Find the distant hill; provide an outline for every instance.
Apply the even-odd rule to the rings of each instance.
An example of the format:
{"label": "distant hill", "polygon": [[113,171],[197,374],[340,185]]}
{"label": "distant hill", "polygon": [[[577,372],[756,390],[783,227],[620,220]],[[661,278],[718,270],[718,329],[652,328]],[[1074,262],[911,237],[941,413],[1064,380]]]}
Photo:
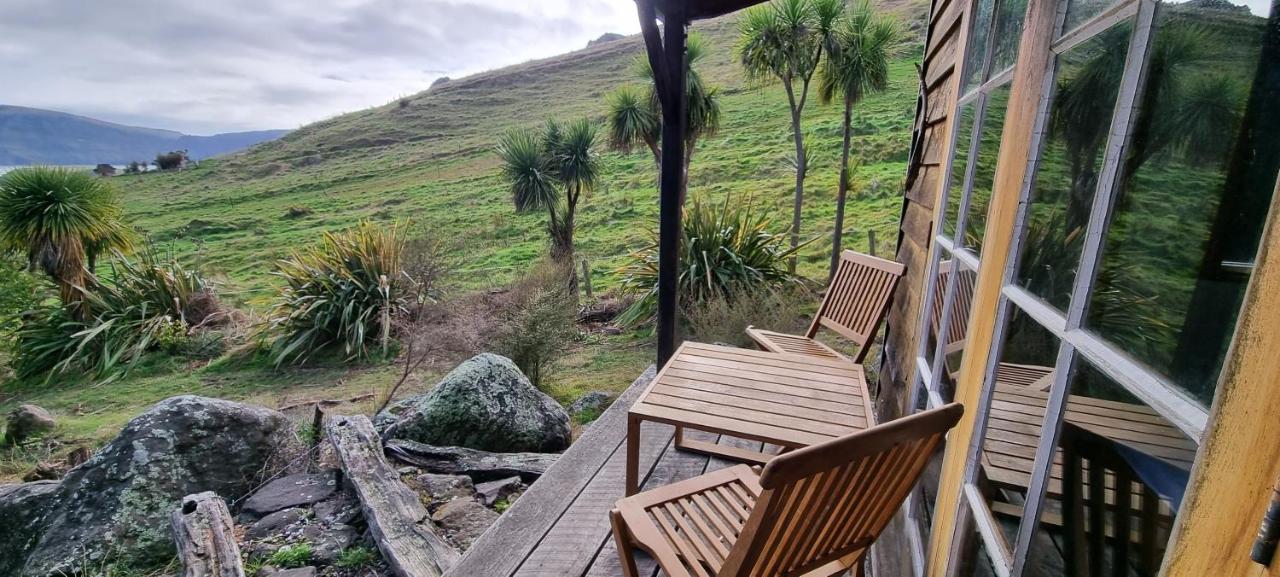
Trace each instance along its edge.
{"label": "distant hill", "polygon": [[270,130],[219,134],[208,136],[187,135],[174,131],[128,126],[55,111],[14,106],[0,105],[0,165],[49,164],[73,164],[78,165],[104,163],[121,164],[136,160],[149,162],[157,153],[186,149],[194,160],[238,150],[285,135],[288,130]]}

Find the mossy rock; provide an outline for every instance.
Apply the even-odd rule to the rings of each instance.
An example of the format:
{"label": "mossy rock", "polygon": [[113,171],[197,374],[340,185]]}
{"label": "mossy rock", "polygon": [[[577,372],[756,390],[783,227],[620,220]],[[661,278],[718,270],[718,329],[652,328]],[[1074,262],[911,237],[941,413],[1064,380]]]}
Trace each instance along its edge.
{"label": "mossy rock", "polygon": [[493,452],[557,452],[566,448],[570,441],[569,416],[555,400],[535,388],[510,359],[485,352],[465,361],[448,374],[428,393],[409,398],[390,409],[388,414],[380,416],[380,423],[393,422],[386,431],[387,437],[407,439],[431,445],[458,446]]}

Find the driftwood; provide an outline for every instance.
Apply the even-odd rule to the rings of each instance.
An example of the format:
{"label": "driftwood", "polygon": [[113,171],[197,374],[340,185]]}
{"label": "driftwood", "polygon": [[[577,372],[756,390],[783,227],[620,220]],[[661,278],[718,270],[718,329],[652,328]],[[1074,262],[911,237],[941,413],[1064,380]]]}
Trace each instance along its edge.
{"label": "driftwood", "polygon": [[183,577],[245,577],[229,511],[224,501],[212,491],[185,496],[180,507],[171,514],[171,523],[175,542],[183,569]]}
{"label": "driftwood", "polygon": [[439,577],[460,560],[460,554],[436,533],[427,511],[415,493],[400,481],[396,472],[383,456],[381,439],[366,416],[331,416],[325,428],[328,438],[339,455],[346,478],[352,484],[360,501],[366,522],[384,558],[393,572],[400,577]]}
{"label": "driftwood", "polygon": [[530,483],[542,475],[561,455],[553,453],[493,453],[460,447],[445,447],[429,445],[408,440],[398,439],[387,442],[386,453],[396,460],[419,467],[432,473],[468,475],[478,482],[520,476],[523,481]]}

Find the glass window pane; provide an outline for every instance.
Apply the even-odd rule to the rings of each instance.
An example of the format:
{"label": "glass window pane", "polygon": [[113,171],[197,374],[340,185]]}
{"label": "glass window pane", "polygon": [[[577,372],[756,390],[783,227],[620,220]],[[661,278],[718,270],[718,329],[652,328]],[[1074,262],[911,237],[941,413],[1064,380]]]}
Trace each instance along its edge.
{"label": "glass window pane", "polygon": [[1209,406],[1251,270],[1241,265],[1253,261],[1272,195],[1280,157],[1280,139],[1247,129],[1280,120],[1275,101],[1265,103],[1259,80],[1280,74],[1280,57],[1259,60],[1267,19],[1256,15],[1185,5],[1164,5],[1159,14],[1148,73],[1116,197],[1113,218],[1106,237],[1096,290],[1091,297],[1085,325],[1170,379]]}
{"label": "glass window pane", "polygon": [[1016,282],[1055,307],[1066,310],[1080,260],[1082,243],[1095,192],[1130,37],[1131,21],[1124,21],[1058,56],[1055,95],[1051,106],[1050,123],[1031,194],[1031,200]]}
{"label": "glass window pane", "polygon": [[975,118],[976,99],[961,106],[957,118],[955,129],[957,133],[946,202],[946,210],[944,214],[943,233],[948,238],[954,238],[956,225],[964,182],[970,156],[970,150]]}
{"label": "glass window pane", "polygon": [[989,69],[988,79],[997,75],[1012,66],[1016,60],[1020,38],[1022,32],[1027,4],[1027,0],[1001,0],[995,15],[992,64]]}
{"label": "glass window pane", "polygon": [[[935,350],[939,344],[937,332],[944,304],[944,299],[946,287],[949,280],[950,258],[940,246],[933,256],[936,264],[934,268],[938,275],[932,299],[924,303],[926,317],[929,321],[929,327],[925,337],[927,341],[923,354],[924,359],[931,371],[937,370],[933,365],[935,357]],[[928,386],[927,377],[924,385]],[[921,407],[928,406],[922,403]]]}
{"label": "glass window pane", "polygon": [[1008,544],[1013,542],[1019,526],[1032,475],[1035,454],[1045,413],[1046,388],[1051,381],[1059,346],[1058,339],[1014,306],[1005,336],[995,378],[992,404],[982,445],[981,474],[978,478],[978,485],[997,521]]}
{"label": "glass window pane", "polygon": [[1070,32],[1096,15],[1102,12],[1107,8],[1115,3],[1115,0],[1071,0],[1068,5],[1066,17],[1063,29],[1063,33]]}
{"label": "glass window pane", "polygon": [[[1197,448],[1178,429],[1082,359],[1070,385],[1065,414],[1042,513],[1033,538],[1024,575],[1031,577],[1094,575],[1156,576],[1190,472]],[[1116,570],[1121,563],[1128,567]]]}
{"label": "glass window pane", "polygon": [[983,545],[981,536],[973,522],[971,513],[966,511],[961,514],[964,523],[963,528],[956,533],[959,542],[955,550],[959,552],[958,558],[952,562],[957,568],[956,575],[964,577],[995,577],[997,574],[994,569],[992,561]]}
{"label": "glass window pane", "polygon": [[963,88],[961,94],[966,94],[979,85],[983,79],[983,67],[987,59],[987,53],[994,9],[996,0],[977,0],[972,31],[969,41],[964,65]]}
{"label": "glass window pane", "polygon": [[988,97],[978,144],[974,174],[966,220],[963,245],[975,254],[980,254],[990,200],[1000,148],[1005,116],[1010,92],[1010,84],[1006,83],[992,90]]}
{"label": "glass window pane", "polygon": [[[939,265],[940,288],[951,287],[951,306],[945,327],[943,327],[944,298],[946,294],[938,294],[937,307],[931,320],[932,334],[935,342],[942,347],[943,358],[942,375],[939,386],[939,394],[946,403],[954,401],[955,385],[962,359],[966,342],[969,315],[977,273],[963,261],[949,257]],[[937,336],[942,330],[942,338]]]}

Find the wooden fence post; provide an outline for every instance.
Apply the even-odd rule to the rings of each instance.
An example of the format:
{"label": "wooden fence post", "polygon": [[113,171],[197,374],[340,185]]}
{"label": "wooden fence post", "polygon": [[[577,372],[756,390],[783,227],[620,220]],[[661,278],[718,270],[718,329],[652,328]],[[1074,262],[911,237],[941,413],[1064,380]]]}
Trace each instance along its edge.
{"label": "wooden fence post", "polygon": [[877,244],[876,233],[873,229],[868,231],[869,251],[870,256],[877,256]]}

